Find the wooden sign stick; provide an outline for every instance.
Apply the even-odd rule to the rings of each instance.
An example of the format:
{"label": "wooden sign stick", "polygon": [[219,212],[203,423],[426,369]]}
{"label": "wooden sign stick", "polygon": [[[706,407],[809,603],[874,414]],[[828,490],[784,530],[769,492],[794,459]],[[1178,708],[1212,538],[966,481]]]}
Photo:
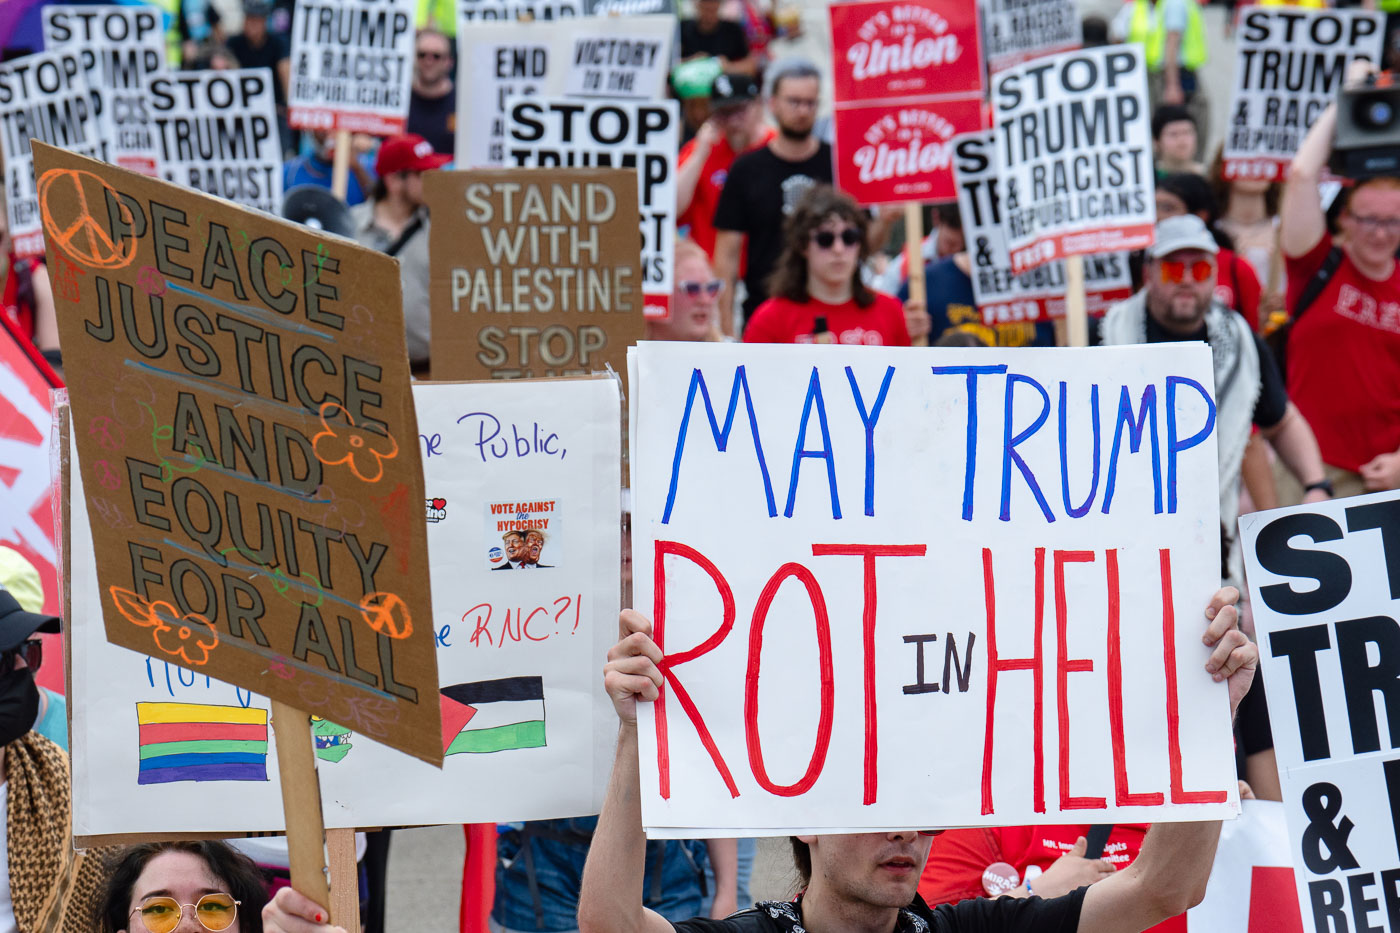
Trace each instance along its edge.
{"label": "wooden sign stick", "polygon": [[356,858],[355,829],[326,829],[326,840],[329,859],[330,881],[330,911],[334,923],[348,931],[358,931],[360,927],[360,913],[359,871]]}
{"label": "wooden sign stick", "polygon": [[1084,347],[1088,345],[1088,332],[1083,257],[1079,255],[1072,255],[1066,258],[1066,311],[1067,345],[1073,347]]}
{"label": "wooden sign stick", "polygon": [[331,191],[340,200],[345,201],[347,197],[351,155],[351,134],[347,129],[336,130],[333,163],[333,169]]}
{"label": "wooden sign stick", "polygon": [[286,824],[290,874],[293,888],[330,911],[331,902],[325,868],[323,823],[319,785],[315,768],[314,748],[308,713],[275,699],[270,702],[277,749],[279,773]]}
{"label": "wooden sign stick", "polygon": [[[922,206],[917,203],[907,203],[905,207],[905,253],[909,300],[921,302],[926,302],[925,269],[922,251],[922,243],[924,236],[922,220]],[[930,341],[927,335],[911,339],[912,346],[928,346]]]}

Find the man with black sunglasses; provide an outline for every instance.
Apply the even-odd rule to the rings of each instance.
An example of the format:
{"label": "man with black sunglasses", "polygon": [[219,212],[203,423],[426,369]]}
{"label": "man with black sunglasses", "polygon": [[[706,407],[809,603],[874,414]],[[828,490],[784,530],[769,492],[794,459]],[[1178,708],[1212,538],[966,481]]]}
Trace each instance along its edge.
{"label": "man with black sunglasses", "polygon": [[422,137],[430,142],[435,152],[451,155],[455,153],[456,101],[455,84],[453,80],[453,44],[450,38],[436,29],[424,28],[417,32],[415,61],[407,123],[407,132]]}
{"label": "man with black sunglasses", "polygon": [[1217,244],[1202,220],[1193,213],[1166,218],[1157,224],[1156,242],[1147,250],[1143,268],[1144,286],[1135,296],[1112,307],[1100,322],[1097,339],[1103,346],[1199,340],[1209,343],[1213,351],[1217,408],[1221,520],[1227,532],[1229,580],[1238,586],[1243,580],[1241,557],[1232,533],[1239,510],[1241,467],[1253,425],[1272,444],[1281,461],[1308,490],[1305,502],[1322,501],[1332,493],[1311,426],[1290,400],[1272,353],[1239,313],[1220,304],[1215,297]]}

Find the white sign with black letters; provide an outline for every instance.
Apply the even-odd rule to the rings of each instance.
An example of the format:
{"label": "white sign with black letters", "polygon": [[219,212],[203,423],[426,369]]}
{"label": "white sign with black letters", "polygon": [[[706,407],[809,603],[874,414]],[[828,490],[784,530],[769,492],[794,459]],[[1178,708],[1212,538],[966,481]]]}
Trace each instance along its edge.
{"label": "white sign with black letters", "polygon": [[[1322,933],[1350,929],[1394,929],[1400,917],[1400,676],[1400,625],[1394,608],[1400,596],[1400,493],[1393,491],[1244,515],[1239,524],[1304,929]],[[1366,919],[1378,913],[1374,927]]]}
{"label": "white sign with black letters", "polygon": [[996,72],[1029,59],[1079,48],[1082,43],[1082,27],[1077,3],[1073,0],[982,0],[985,50],[989,71]]}
{"label": "white sign with black letters", "polygon": [[51,50],[63,48],[75,51],[82,56],[100,132],[100,158],[115,164],[153,177],[157,172],[158,148],[151,123],[150,104],[147,91],[149,79],[166,68],[165,31],[161,13],[151,6],[87,6],[53,5],[42,8],[45,47]]}
{"label": "white sign with black letters", "polygon": [[507,101],[505,163],[511,167],[594,167],[635,168],[637,175],[642,240],[641,258],[646,317],[666,317],[673,287],[676,187],[673,155],[679,150],[680,111],[678,101],[591,100],[525,97]]}
{"label": "white sign with black letters", "polygon": [[161,148],[161,176],[164,180],[269,212],[279,213],[283,196],[281,145],[277,126],[272,71],[266,68],[236,70],[180,72],[157,76],[151,83],[154,123]]}
{"label": "white sign with black letters", "polygon": [[406,131],[415,49],[416,0],[297,0],[291,42],[288,118],[291,127],[315,130],[345,130],[390,136]]}
{"label": "white sign with black letters", "polygon": [[548,21],[582,17],[585,13],[583,0],[458,0],[458,14],[459,24],[465,23],[507,21]]}
{"label": "white sign with black letters", "polygon": [[1035,59],[995,75],[992,81],[993,122],[996,129],[996,163],[1003,185],[1004,226],[1014,272],[1019,272],[1065,256],[1144,248],[1153,241],[1155,212],[1150,120],[1143,48],[1139,45],[1120,45]]}

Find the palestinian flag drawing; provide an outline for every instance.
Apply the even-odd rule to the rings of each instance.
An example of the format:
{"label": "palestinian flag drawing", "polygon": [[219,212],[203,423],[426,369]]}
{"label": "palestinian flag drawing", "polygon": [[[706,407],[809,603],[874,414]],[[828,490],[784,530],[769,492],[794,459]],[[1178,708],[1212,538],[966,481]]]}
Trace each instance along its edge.
{"label": "palestinian flag drawing", "polygon": [[444,755],[490,753],[516,749],[542,747],[546,746],[545,709],[541,676],[523,676],[452,685],[441,688]]}
{"label": "palestinian flag drawing", "polygon": [[188,781],[267,781],[266,762],[268,751],[268,710],[230,706],[159,702],[138,702],[139,758],[138,785]]}

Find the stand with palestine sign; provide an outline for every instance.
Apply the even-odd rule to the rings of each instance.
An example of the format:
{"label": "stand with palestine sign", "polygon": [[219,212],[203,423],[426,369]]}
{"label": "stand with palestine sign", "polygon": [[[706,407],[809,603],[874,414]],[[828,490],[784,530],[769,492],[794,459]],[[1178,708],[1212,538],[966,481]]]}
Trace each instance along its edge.
{"label": "stand with palestine sign", "polygon": [[1084,312],[1082,255],[1145,248],[1154,240],[1155,206],[1145,62],[1141,46],[1126,45],[1073,52],[1028,62],[993,76],[991,98],[996,135],[996,164],[1003,183],[1002,214],[1013,274],[1065,257],[1070,345],[1087,345],[1087,323]]}

